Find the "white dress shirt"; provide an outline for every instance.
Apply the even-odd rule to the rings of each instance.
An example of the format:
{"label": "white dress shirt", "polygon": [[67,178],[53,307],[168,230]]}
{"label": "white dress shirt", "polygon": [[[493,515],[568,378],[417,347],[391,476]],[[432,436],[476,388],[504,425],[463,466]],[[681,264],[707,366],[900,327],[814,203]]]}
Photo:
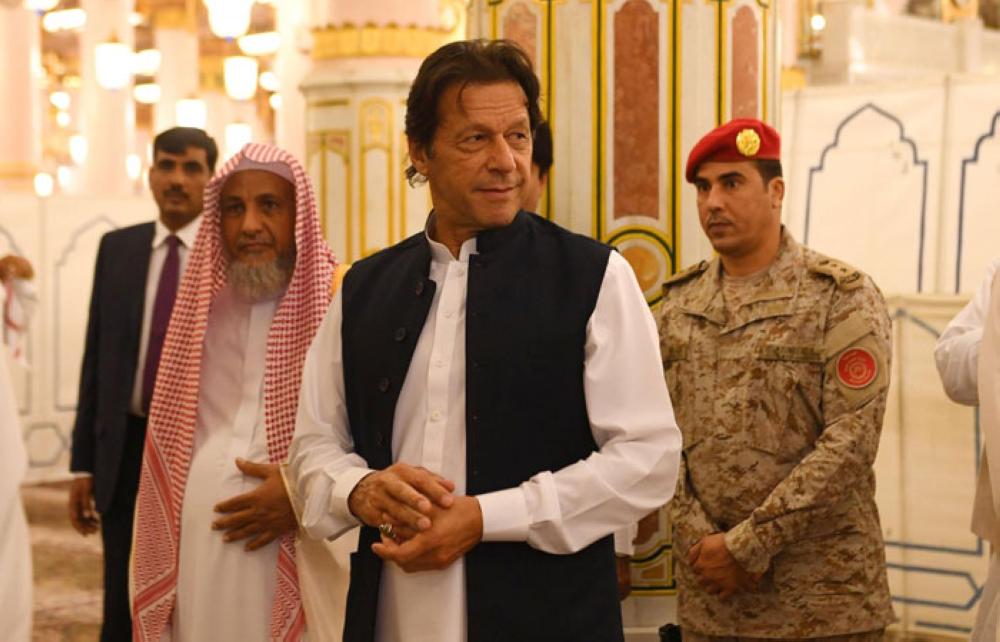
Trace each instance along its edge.
{"label": "white dress shirt", "polygon": [[180,242],[178,246],[179,258],[179,282],[183,275],[187,262],[188,253],[195,241],[202,218],[200,214],[177,232],[172,232],[158,219],[156,220],[146,284],[140,340],[132,394],[128,412],[138,416],[144,416],[145,412],[142,407],[142,393],[145,362],[154,305],[161,273],[168,251],[166,240],[172,234],[176,235]]}
{"label": "white dress shirt", "polygon": [[[562,470],[542,472],[516,487],[477,496],[483,514],[483,541],[521,541],[550,554],[571,554],[660,507],[668,501],[676,484],[681,443],[664,378],[655,323],[627,261],[612,251],[586,334],[584,388],[593,437],[600,450]],[[444,245],[431,241],[432,258],[429,276],[437,286],[395,409],[392,439],[393,461],[422,466],[455,482],[457,494],[464,494],[466,483],[465,315],[469,256],[477,251],[475,238],[464,243],[456,260]],[[342,301],[338,291],[306,358],[296,429],[289,460],[299,495],[305,499],[301,525],[314,537],[335,537],[358,524],[346,502],[357,482],[372,471],[354,450],[344,395],[341,337]],[[376,630],[376,642],[463,642],[466,638],[464,559],[443,570],[407,574],[392,563],[383,567]]]}
{"label": "white dress shirt", "polygon": [[1000,259],[996,259],[988,266],[986,275],[977,293],[961,311],[949,323],[937,341],[934,354],[937,367],[946,394],[954,401],[961,404],[974,406],[978,404],[978,355],[983,333],[983,327],[988,309],[993,278],[1000,264]]}

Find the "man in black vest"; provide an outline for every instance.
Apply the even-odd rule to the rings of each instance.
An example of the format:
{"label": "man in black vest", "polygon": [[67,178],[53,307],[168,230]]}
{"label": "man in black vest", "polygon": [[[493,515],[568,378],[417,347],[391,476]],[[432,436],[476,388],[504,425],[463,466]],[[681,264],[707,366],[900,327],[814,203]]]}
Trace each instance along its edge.
{"label": "man in black vest", "polygon": [[533,130],[540,121],[538,81],[524,52],[510,42],[467,41],[447,44],[425,60],[409,94],[406,119],[411,182],[427,180],[434,207],[423,232],[352,266],[306,358],[297,426],[289,463],[305,506],[300,522],[315,537],[334,537],[361,522],[360,549],[353,555],[344,642],[580,642],[619,642],[623,639],[611,533],[657,508],[671,493],[677,474],[680,442],[661,368],[654,322],[628,264],[607,246],[568,232],[520,208],[531,162]]}

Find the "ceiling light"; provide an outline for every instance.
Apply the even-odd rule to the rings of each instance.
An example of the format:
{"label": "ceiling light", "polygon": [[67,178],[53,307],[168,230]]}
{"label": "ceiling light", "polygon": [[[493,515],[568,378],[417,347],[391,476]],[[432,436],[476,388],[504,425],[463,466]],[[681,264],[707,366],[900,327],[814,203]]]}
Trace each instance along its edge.
{"label": "ceiling light", "polygon": [[78,8],[48,12],[42,18],[42,27],[46,32],[53,33],[62,31],[77,30],[83,29],[86,25],[87,21],[87,15],[85,10]]}
{"label": "ceiling light", "polygon": [[230,56],[224,60],[224,81],[226,93],[235,100],[250,100],[256,92],[258,69],[257,59],[245,56]]}
{"label": "ceiling light", "polygon": [[203,0],[208,10],[209,25],[213,33],[220,38],[233,39],[246,34],[250,25],[253,0]]}
{"label": "ceiling light", "polygon": [[133,89],[133,96],[136,101],[142,104],[155,104],[159,102],[162,94],[160,85],[153,83],[144,83],[136,85]]}
{"label": "ceiling light", "polygon": [[71,98],[68,92],[59,90],[52,92],[49,97],[50,103],[59,110],[69,110],[71,103]]}
{"label": "ceiling light", "polygon": [[160,67],[162,58],[161,52],[156,49],[144,49],[135,53],[133,59],[133,71],[135,75],[148,76],[155,76]]}
{"label": "ceiling light", "polygon": [[276,73],[272,71],[265,71],[260,73],[259,80],[260,86],[267,91],[272,92],[278,91],[280,87],[279,79]]}
{"label": "ceiling light", "polygon": [[280,47],[281,39],[280,34],[275,31],[270,31],[246,35],[238,38],[238,44],[242,52],[247,55],[256,56],[270,55],[276,53]]}
{"label": "ceiling light", "polygon": [[132,52],[129,46],[112,36],[111,40],[97,44],[95,48],[95,67],[98,85],[106,89],[113,90],[122,89],[132,81]]}
{"label": "ceiling light", "polygon": [[34,180],[34,187],[36,195],[42,198],[46,198],[52,195],[54,191],[54,180],[51,174],[44,172],[35,173]]}
{"label": "ceiling light", "polygon": [[24,5],[27,9],[40,13],[48,12],[58,6],[60,0],[25,0]]}
{"label": "ceiling light", "polygon": [[204,129],[207,122],[207,107],[205,101],[193,98],[189,98],[178,101],[175,108],[176,121],[178,126],[194,127]]}
{"label": "ceiling light", "polygon": [[88,142],[85,136],[81,134],[76,134],[69,137],[69,149],[71,158],[76,165],[81,165],[86,162],[88,151]]}

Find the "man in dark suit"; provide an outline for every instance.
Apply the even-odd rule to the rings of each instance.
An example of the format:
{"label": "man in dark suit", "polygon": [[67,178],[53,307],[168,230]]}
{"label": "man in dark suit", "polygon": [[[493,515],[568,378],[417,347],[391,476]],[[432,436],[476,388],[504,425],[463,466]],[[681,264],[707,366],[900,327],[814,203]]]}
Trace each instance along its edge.
{"label": "man in dark suit", "polygon": [[105,594],[101,642],[132,640],[128,592],[128,570],[134,509],[146,429],[146,418],[166,327],[188,251],[195,240],[202,209],[203,190],[214,169],[218,153],[215,141],[200,129],[179,127],[161,132],[154,141],[154,161],[149,173],[149,184],[159,210],[158,220],[109,232],[102,238],[97,256],[72,444],[71,471],[75,474],[69,498],[69,515],[75,530],[86,536],[100,527],[103,541]]}

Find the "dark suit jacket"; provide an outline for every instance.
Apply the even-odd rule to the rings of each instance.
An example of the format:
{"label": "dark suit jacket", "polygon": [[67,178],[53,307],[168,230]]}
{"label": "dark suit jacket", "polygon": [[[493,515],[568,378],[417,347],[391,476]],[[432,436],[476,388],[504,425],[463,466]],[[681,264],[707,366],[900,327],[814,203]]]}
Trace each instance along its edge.
{"label": "dark suit jacket", "polygon": [[77,413],[72,436],[71,471],[93,473],[96,508],[103,514],[110,507],[119,474],[126,433],[126,423],[133,387],[140,340],[145,291],[155,224],[150,222],[108,232],[101,240],[96,263],[80,382]]}

